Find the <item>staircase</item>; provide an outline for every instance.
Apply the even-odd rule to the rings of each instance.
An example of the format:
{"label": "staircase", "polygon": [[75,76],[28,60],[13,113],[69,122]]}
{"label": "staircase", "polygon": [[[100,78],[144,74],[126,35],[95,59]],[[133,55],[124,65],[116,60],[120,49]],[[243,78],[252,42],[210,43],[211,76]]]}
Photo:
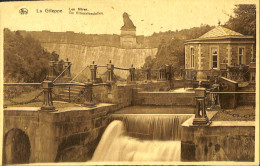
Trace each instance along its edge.
{"label": "staircase", "polygon": [[[78,86],[73,85],[65,87],[63,91],[62,92],[58,94],[58,99],[56,100],[61,101],[69,102],[77,100],[77,99],[83,91],[86,88],[83,86]],[[72,82],[77,84],[81,84],[83,83],[76,82]]]}

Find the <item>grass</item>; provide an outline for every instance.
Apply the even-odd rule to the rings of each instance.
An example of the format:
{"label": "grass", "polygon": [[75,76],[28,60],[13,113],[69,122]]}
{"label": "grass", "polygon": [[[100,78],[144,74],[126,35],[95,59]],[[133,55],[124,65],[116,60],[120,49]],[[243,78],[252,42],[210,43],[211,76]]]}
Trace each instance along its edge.
{"label": "grass", "polygon": [[[29,91],[31,92],[23,93],[23,94],[12,99],[15,102],[21,103],[22,102],[26,102],[31,100],[35,98],[38,94],[42,92],[42,89],[36,89],[38,90]],[[4,105],[14,105],[10,100],[4,99]],[[38,99],[42,101],[43,101],[43,93]]]}
{"label": "grass", "polygon": [[[74,107],[81,107],[81,105],[75,103],[71,103],[65,102],[54,101],[54,102],[53,104],[55,108],[59,108]],[[9,105],[12,107],[41,107],[43,104],[43,102],[32,102],[32,103],[20,105]]]}
{"label": "grass", "polygon": [[224,109],[225,113],[224,113],[220,111],[212,118],[212,121],[255,121],[255,108],[252,107],[254,106],[239,106],[235,109]]}

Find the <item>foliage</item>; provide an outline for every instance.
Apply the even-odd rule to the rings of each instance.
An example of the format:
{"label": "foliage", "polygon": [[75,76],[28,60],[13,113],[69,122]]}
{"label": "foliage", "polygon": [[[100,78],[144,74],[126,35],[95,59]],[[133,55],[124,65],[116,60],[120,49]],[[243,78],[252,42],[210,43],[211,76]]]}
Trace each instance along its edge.
{"label": "foliage", "polygon": [[[175,68],[184,68],[185,58],[184,60],[185,55],[184,48],[184,44],[186,40],[194,39],[199,37],[213,28],[208,25],[202,25],[199,27],[195,27],[193,28],[180,30],[155,33],[151,37],[147,37],[150,46],[154,47],[158,47],[158,51],[155,58],[153,59],[150,57],[147,58],[144,67],[159,68],[161,65],[168,64],[172,65]],[[224,26],[230,29],[245,35],[249,35],[256,36],[256,5],[236,5],[236,7],[234,10],[234,16],[231,15],[229,20]]]}
{"label": "foliage", "polygon": [[256,35],[256,6],[253,4],[239,4],[241,5],[236,5],[236,7],[234,10],[234,16],[230,16],[230,18],[226,24],[225,26],[228,28],[240,33],[244,35],[250,35],[255,37]]}
{"label": "foliage", "polygon": [[50,59],[57,59],[58,55],[54,52],[52,54],[48,52],[43,49],[38,41],[34,39],[29,35],[24,37],[18,32],[20,31],[13,32],[8,29],[4,29],[4,76],[5,82],[39,82],[43,81],[47,74],[48,70],[48,63]]}

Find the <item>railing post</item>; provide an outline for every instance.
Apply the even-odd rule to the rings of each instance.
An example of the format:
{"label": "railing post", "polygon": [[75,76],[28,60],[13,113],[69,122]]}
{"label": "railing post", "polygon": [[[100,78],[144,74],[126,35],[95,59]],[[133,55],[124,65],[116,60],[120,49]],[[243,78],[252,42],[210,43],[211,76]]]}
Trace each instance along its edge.
{"label": "railing post", "polygon": [[[59,60],[58,67],[58,73],[60,73],[65,69],[64,66],[64,61],[62,59],[60,62]],[[65,74],[62,74],[62,78],[64,75]]]}
{"label": "railing post", "polygon": [[96,75],[97,69],[97,65],[93,64],[95,63],[94,60],[92,65],[90,65],[91,75],[91,82],[94,83],[96,82]]}
{"label": "railing post", "polygon": [[230,79],[231,79],[231,74],[230,67],[227,67],[227,78]]}
{"label": "railing post", "polygon": [[[195,89],[196,106],[195,113],[195,117],[193,121],[193,125],[200,125],[198,126],[205,125],[209,125],[210,123],[207,116],[205,106],[206,90],[206,88],[202,88],[200,85],[200,87]],[[201,86],[201,81],[200,84]]]}
{"label": "railing post", "polygon": [[[71,65],[71,62],[69,61],[67,57],[67,61],[65,62],[65,67],[64,68],[67,68],[68,67],[67,71],[66,71],[66,77],[70,78],[71,77],[71,66],[70,65]],[[69,67],[68,67],[69,66]]]}
{"label": "railing post", "polygon": [[130,78],[130,83],[135,83],[135,67],[134,69],[133,65],[129,68]]}
{"label": "railing post", "polygon": [[169,65],[164,66],[167,68],[165,70],[166,78],[167,81],[172,80],[172,67],[173,66]]}
{"label": "railing post", "polygon": [[114,81],[114,66],[115,65],[111,64],[111,60],[109,64],[107,64],[108,77],[108,81],[109,83],[113,83]]}
{"label": "railing post", "polygon": [[49,61],[49,77],[52,78],[54,77],[54,65],[55,61]]}
{"label": "railing post", "polygon": [[151,68],[149,67],[147,68],[146,68],[145,72],[146,70],[145,77],[146,81],[149,82],[151,81]]}
{"label": "railing post", "polygon": [[42,111],[48,111],[50,112],[55,111],[55,107],[53,105],[52,95],[53,83],[52,81],[43,81],[42,84],[43,89],[44,93],[44,99],[43,104],[41,108]]}
{"label": "railing post", "polygon": [[85,83],[85,100],[83,104],[83,106],[89,106],[87,107],[91,106],[95,106],[95,104],[93,100],[93,83]]}
{"label": "railing post", "polygon": [[159,80],[161,81],[165,80],[166,76],[166,66],[165,65],[161,66],[161,68],[159,70]]}
{"label": "railing post", "polygon": [[250,81],[249,82],[253,84],[255,84],[256,74],[256,62],[250,62],[249,67],[250,77]]}
{"label": "railing post", "polygon": [[[219,94],[215,93],[212,94],[212,100],[213,98],[211,109],[217,110],[215,109],[220,109],[220,105]],[[217,78],[215,78],[215,82],[212,86],[212,90],[213,88],[212,92],[219,92],[220,90],[220,85],[217,80]]]}
{"label": "railing post", "polygon": [[57,61],[55,62],[54,62],[53,66],[54,64],[54,69],[53,67],[54,71],[54,77],[58,76],[59,72],[59,62]]}
{"label": "railing post", "polygon": [[220,66],[221,76],[225,77],[226,79],[227,77],[227,64],[225,63],[221,63]]}

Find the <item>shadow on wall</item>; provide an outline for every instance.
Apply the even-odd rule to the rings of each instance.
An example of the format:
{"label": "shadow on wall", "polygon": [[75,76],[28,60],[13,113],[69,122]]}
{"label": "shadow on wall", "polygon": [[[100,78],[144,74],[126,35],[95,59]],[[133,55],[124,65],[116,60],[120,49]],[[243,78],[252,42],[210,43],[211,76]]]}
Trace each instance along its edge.
{"label": "shadow on wall", "polygon": [[29,163],[30,156],[31,152],[30,150],[31,146],[30,145],[30,141],[28,135],[23,131],[19,129],[13,128],[15,129],[11,129],[4,137],[3,156],[3,164],[18,164]]}

